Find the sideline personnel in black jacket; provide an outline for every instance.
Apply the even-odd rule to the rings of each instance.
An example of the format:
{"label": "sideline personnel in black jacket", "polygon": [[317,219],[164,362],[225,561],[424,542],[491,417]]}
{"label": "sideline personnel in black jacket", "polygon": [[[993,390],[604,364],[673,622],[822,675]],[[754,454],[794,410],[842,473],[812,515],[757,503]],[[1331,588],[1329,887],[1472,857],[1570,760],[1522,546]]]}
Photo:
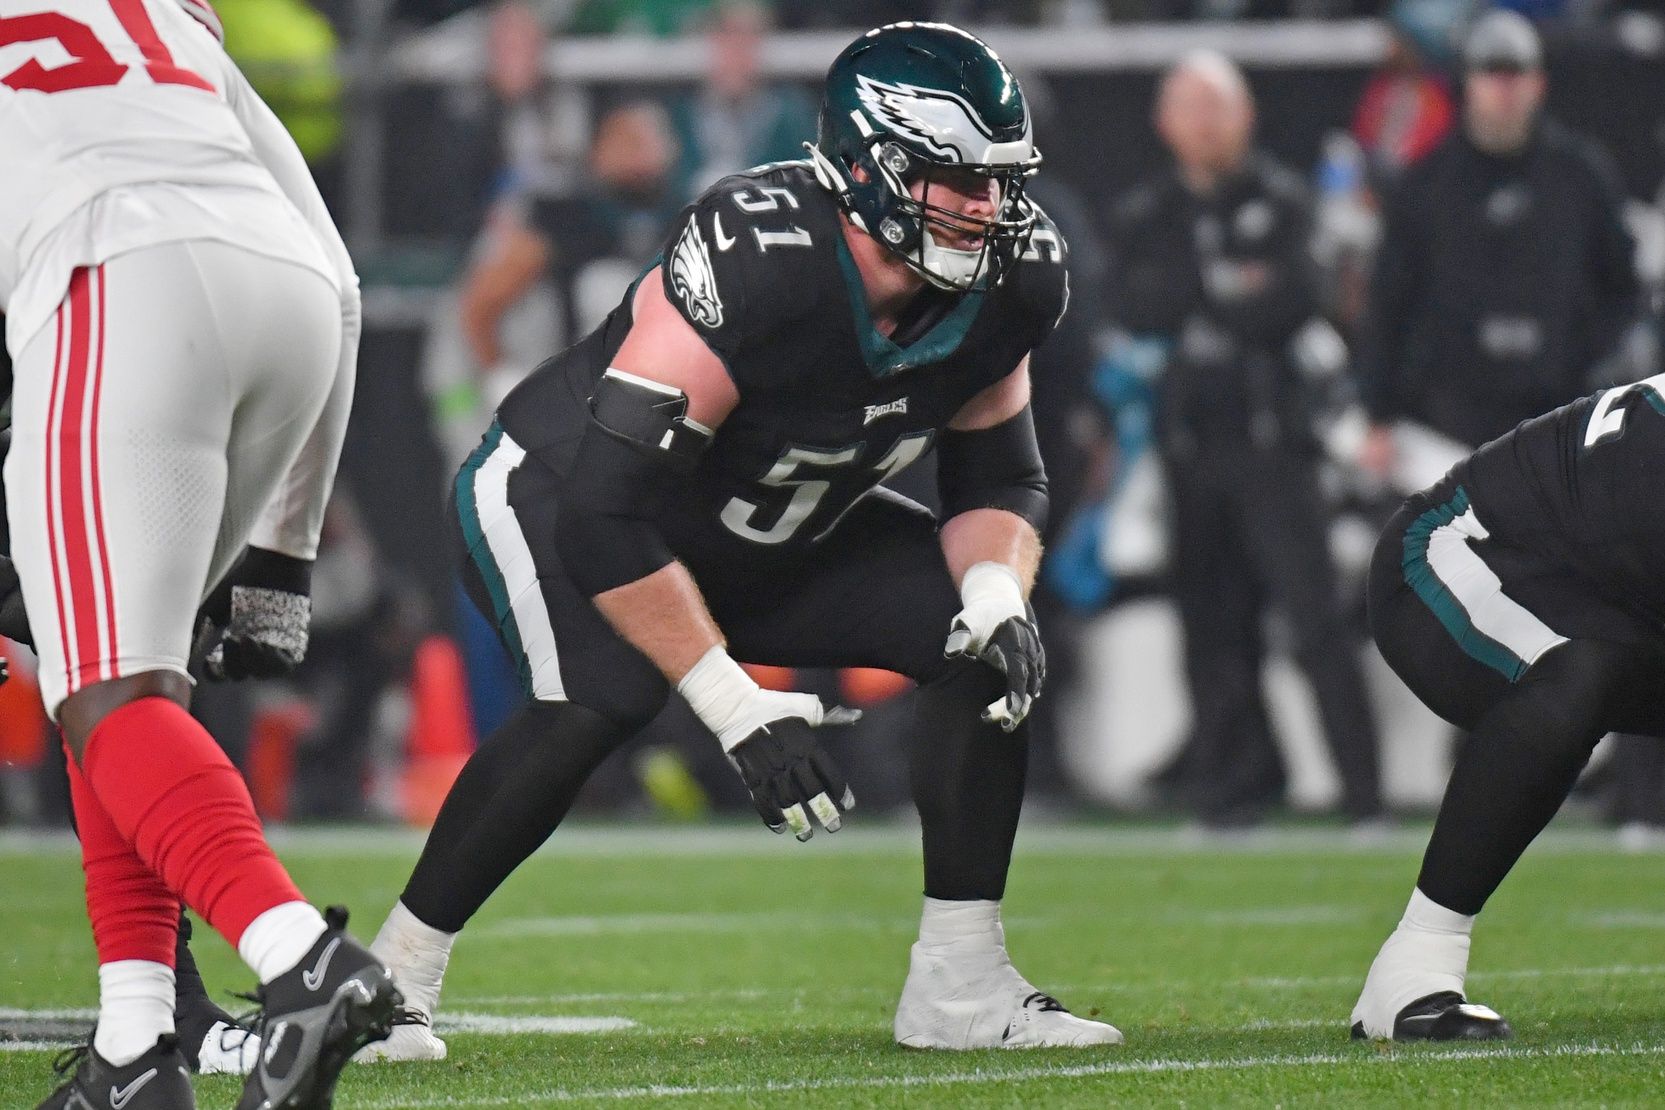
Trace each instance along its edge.
{"label": "sideline personnel in black jacket", "polygon": [[1355,637],[1343,616],[1327,544],[1328,515],[1316,481],[1316,456],[1299,373],[1290,352],[1318,309],[1309,251],[1311,204],[1298,178],[1250,148],[1254,109],[1240,71],[1218,54],[1198,54],[1181,61],[1164,79],[1157,108],[1157,128],[1175,156],[1175,168],[1127,196],[1112,214],[1112,314],[1129,333],[1171,344],[1158,395],[1159,442],[1173,500],[1173,584],[1184,627],[1194,717],[1192,739],[1178,767],[1183,790],[1206,823],[1238,824],[1258,818],[1260,806],[1281,796],[1284,778],[1260,691],[1262,611],[1271,605],[1287,616],[1298,661],[1312,681],[1326,733],[1344,784],[1344,811],[1360,821],[1380,812],[1376,736],[1359,669]]}
{"label": "sideline personnel in black jacket", "polygon": [[1614,169],[1594,144],[1539,116],[1547,86],[1536,31],[1517,13],[1498,10],[1479,21],[1465,45],[1464,126],[1406,175],[1386,206],[1384,233],[1372,284],[1360,369],[1366,405],[1376,426],[1365,464],[1385,474],[1393,454],[1383,426],[1399,418],[1419,422],[1471,448],[1588,391],[1640,308],[1633,242],[1623,220],[1623,194]]}

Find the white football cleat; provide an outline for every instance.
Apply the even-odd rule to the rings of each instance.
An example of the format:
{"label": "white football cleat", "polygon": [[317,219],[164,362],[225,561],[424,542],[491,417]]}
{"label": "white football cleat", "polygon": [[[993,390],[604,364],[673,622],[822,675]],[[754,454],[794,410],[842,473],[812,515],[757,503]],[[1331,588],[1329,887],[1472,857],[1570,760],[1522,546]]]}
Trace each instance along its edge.
{"label": "white football cleat", "polygon": [[198,1073],[203,1074],[229,1074],[246,1075],[252,1070],[260,1050],[260,1038],[243,1027],[221,1021],[215,1023],[205,1036],[198,1050]]}
{"label": "white football cleat", "polygon": [[366,1046],[353,1057],[357,1062],[398,1061],[437,1061],[447,1057],[447,1044],[435,1036],[432,1029],[433,1013],[437,1007],[451,947],[457,934],[440,932],[424,924],[400,902],[395,904],[369,949],[388,969],[405,1002],[396,1015],[390,1036]]}
{"label": "white football cleat", "polygon": [[1113,1025],[1075,1016],[1050,996],[1037,990],[1016,971],[1003,948],[973,953],[934,951],[917,942],[910,951],[910,968],[894,1020],[895,1042],[909,1048],[952,1050],[995,1048],[1075,1047],[1122,1044],[1124,1037]]}
{"label": "white football cleat", "polygon": [[[1440,906],[1416,890],[1401,921],[1381,947],[1372,964],[1350,1018],[1350,1032],[1355,1039],[1426,1039],[1430,1034],[1419,1031],[1428,1017],[1449,1008],[1451,999],[1464,1006],[1464,987],[1471,944],[1472,916],[1461,915]],[[1492,1014],[1504,1031],[1508,1027]]]}
{"label": "white football cleat", "polygon": [[432,1015],[407,1005],[396,1012],[392,1032],[385,1039],[366,1045],[353,1057],[359,1063],[425,1061],[443,1060],[447,1055],[447,1044],[432,1033]]}

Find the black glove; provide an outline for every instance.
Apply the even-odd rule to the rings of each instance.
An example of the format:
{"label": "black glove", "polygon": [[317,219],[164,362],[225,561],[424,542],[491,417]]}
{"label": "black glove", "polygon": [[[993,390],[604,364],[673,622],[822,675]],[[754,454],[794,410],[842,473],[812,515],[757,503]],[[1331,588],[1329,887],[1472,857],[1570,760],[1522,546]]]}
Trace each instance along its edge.
{"label": "black glove", "polygon": [[223,630],[204,660],[208,676],[215,680],[282,677],[292,672],[305,656],[311,619],[310,582],[312,562],[252,546],[204,607],[204,618],[212,627]]}
{"label": "black glove", "polygon": [[997,624],[980,650],[974,650],[971,635],[955,635],[965,631],[958,617],[950,633],[948,655],[974,657],[997,670],[1006,677],[1007,692],[1004,698],[989,705],[982,715],[984,721],[999,724],[1004,731],[1011,732],[1025,719],[1044,684],[1046,672],[1045,655],[1033,609],[1025,603],[1025,617],[1011,617]]}
{"label": "black glove", "polygon": [[32,648],[34,646],[19,580],[13,561],[8,557],[0,555],[0,636]]}
{"label": "black glove", "polygon": [[828,710],[819,727],[798,716],[784,717],[756,728],[729,751],[729,757],[751,794],[758,812],[766,825],[778,834],[790,826],[799,841],[807,841],[814,833],[808,814],[812,813],[829,833],[839,831],[843,814],[855,806],[855,799],[846,779],[822,748],[818,735],[830,726],[848,725],[860,716],[854,711],[837,708]]}

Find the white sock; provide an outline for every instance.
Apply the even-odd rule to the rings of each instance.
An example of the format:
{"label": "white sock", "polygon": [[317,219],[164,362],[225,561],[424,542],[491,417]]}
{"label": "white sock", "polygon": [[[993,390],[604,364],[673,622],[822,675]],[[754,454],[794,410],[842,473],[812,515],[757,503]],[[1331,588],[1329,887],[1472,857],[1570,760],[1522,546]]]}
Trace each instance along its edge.
{"label": "white sock", "polygon": [[315,907],[303,901],[293,901],[276,906],[260,914],[247,928],[238,942],[238,952],[244,961],[255,973],[262,984],[269,982],[298,964],[327,929],[325,920]]}
{"label": "white sock", "polygon": [[408,1006],[426,1013],[431,1017],[436,1007],[451,949],[458,934],[441,931],[421,921],[401,901],[395,904],[371,945],[371,952],[391,970]]}
{"label": "white sock", "polygon": [[1351,1020],[1364,1023],[1366,1032],[1372,1037],[1390,1037],[1397,1014],[1406,1006],[1420,998],[1444,991],[1463,993],[1475,916],[1456,913],[1432,901],[1419,890],[1414,890],[1400,923],[1383,945],[1371,967]]}
{"label": "white sock", "polygon": [[960,953],[1004,951],[1004,936],[1000,916],[1000,902],[990,900],[952,901],[925,897],[919,935],[920,946],[935,950],[945,949]]}
{"label": "white sock", "polygon": [[98,1022],[94,1037],[94,1049],[108,1062],[118,1066],[130,1063],[155,1046],[159,1036],[174,1032],[175,974],[173,969],[163,964],[144,960],[122,960],[103,964],[99,966],[100,1000]]}
{"label": "white sock", "polygon": [[1459,934],[1466,937],[1471,935],[1476,917],[1472,915],[1464,915],[1448,909],[1431,900],[1417,888],[1413,892],[1401,921],[1401,928],[1411,928],[1434,933]]}

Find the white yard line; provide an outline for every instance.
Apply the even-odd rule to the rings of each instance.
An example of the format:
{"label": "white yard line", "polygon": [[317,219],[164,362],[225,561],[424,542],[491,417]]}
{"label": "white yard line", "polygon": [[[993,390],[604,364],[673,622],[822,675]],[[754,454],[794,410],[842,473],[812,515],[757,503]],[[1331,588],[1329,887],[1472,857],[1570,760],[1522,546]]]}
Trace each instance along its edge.
{"label": "white yard line", "polygon": [[[896,987],[808,986],[767,988],[714,988],[667,991],[625,991],[502,995],[462,995],[451,1001],[455,1004],[467,1006],[555,1006],[603,1003],[614,1004],[674,1004],[718,999],[744,1001],[817,997],[891,995]],[[1620,976],[1665,976],[1665,965],[1611,965],[1586,967],[1508,969],[1470,972],[1470,981],[1554,978],[1604,978]],[[1217,991],[1241,988],[1297,989],[1314,987],[1363,985],[1363,969],[1356,974],[1300,977],[1262,977],[1210,981],[1206,986]],[[1164,990],[1204,986],[1200,982],[1162,977],[1154,979],[1129,978],[1124,981],[1048,984],[1059,996],[1124,991],[1160,985]]]}
{"label": "white yard line", "polygon": [[898,916],[888,919],[868,914],[819,914],[812,912],[742,911],[729,913],[683,912],[653,912],[588,915],[567,915],[512,918],[480,925],[469,931],[469,937],[499,940],[549,937],[657,933],[731,933],[771,927],[787,932],[858,931],[887,931],[912,929],[916,918]]}
{"label": "white yard line", "polygon": [[[464,1033],[498,1036],[525,1034],[587,1034],[625,1031],[639,1025],[629,1017],[600,1015],[500,1014],[455,1010],[441,1013],[436,1024],[438,1031],[444,1033]],[[33,1009],[27,1008],[0,1008],[0,1020],[73,1021],[91,1021],[97,1017],[97,1010],[88,1008]],[[19,1041],[0,1043],[0,1051],[29,1051],[64,1047],[61,1043]]]}
{"label": "white yard line", "polygon": [[618,1032],[637,1027],[638,1023],[629,1018],[613,1016],[503,1015],[497,1015],[459,1011],[439,1014],[435,1024],[438,1033],[465,1033],[498,1036],[525,1034],[581,1034]]}
{"label": "white yard line", "polygon": [[[1363,1048],[1347,1053],[1255,1056],[1216,1060],[1157,1059],[1121,1061],[1071,1066],[998,1069],[976,1069],[932,1075],[868,1076],[713,1085],[658,1085],[627,1087],[558,1088],[524,1092],[511,1096],[465,1097],[369,1102],[362,1110],[426,1110],[430,1108],[507,1106],[538,1102],[604,1101],[653,1098],[736,1096],[830,1090],[858,1090],[926,1088],[1130,1075],[1337,1066],[1381,1067],[1396,1061],[1394,1057]],[[1423,1053],[1400,1059],[1414,1066],[1480,1059],[1527,1059],[1581,1057],[1639,1057],[1665,1054],[1665,1045],[1610,1046],[1592,1044],[1545,1048],[1475,1048]]]}
{"label": "white yard line", "polygon": [[1665,928],[1665,912],[1631,911],[1610,911],[1569,914],[1567,920],[1575,926],[1605,929],[1656,929]]}

